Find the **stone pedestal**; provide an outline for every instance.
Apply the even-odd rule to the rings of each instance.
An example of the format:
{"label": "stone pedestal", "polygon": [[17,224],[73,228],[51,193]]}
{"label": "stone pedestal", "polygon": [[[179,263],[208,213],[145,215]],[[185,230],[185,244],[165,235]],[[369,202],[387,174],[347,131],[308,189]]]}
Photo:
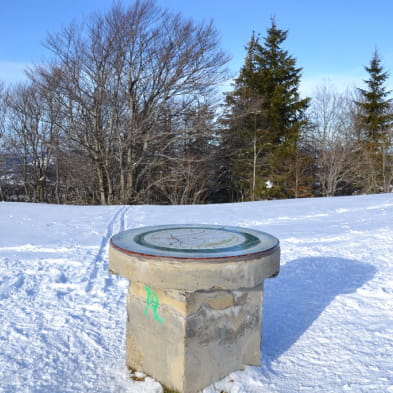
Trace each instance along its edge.
{"label": "stone pedestal", "polygon": [[279,270],[279,244],[277,239],[265,233],[233,227],[201,226],[177,226],[152,227],[122,232],[112,239],[109,251],[110,272],[122,275],[130,280],[127,302],[127,319],[126,348],[127,364],[131,369],[144,372],[159,381],[165,386],[181,393],[194,393],[246,365],[260,365],[260,358],[263,288],[263,279],[277,275]]}

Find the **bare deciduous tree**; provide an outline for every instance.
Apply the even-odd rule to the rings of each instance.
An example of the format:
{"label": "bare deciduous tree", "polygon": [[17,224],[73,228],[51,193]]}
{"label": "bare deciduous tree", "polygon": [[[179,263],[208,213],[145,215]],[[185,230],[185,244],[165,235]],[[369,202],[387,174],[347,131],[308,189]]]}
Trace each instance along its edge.
{"label": "bare deciduous tree", "polygon": [[317,170],[322,196],[332,196],[336,194],[339,184],[351,183],[354,179],[357,173],[357,161],[354,160],[353,153],[356,146],[354,135],[354,126],[352,121],[351,108],[352,97],[348,94],[340,94],[336,91],[331,83],[325,82],[324,84],[316,88],[312,100],[310,110],[310,116],[313,126],[313,136],[317,159]]}
{"label": "bare deciduous tree", "polygon": [[43,201],[47,202],[49,198],[48,178],[50,167],[53,163],[55,141],[57,138],[57,130],[56,125],[48,116],[54,111],[48,112],[45,100],[40,91],[37,87],[31,84],[26,84],[17,86],[11,90],[7,98],[8,115],[7,118],[8,133],[6,142],[9,150],[18,161],[21,162],[20,169],[21,180],[23,181],[26,196],[29,201]]}
{"label": "bare deciduous tree", "polygon": [[5,132],[6,115],[7,107],[6,102],[7,92],[5,88],[4,83],[0,81],[0,142]]}
{"label": "bare deciduous tree", "polygon": [[[171,126],[174,118],[183,118],[191,113],[212,95],[213,88],[224,75],[223,66],[228,59],[218,46],[218,35],[212,24],[198,24],[156,7],[153,1],[138,1],[131,7],[114,6],[106,15],[96,15],[87,22],[80,25],[72,25],[57,34],[48,36],[47,46],[53,54],[53,61],[45,66],[37,67],[29,72],[31,79],[43,87],[56,92],[57,102],[61,103],[62,120],[59,125],[69,144],[73,144],[85,154],[94,170],[98,188],[99,202],[103,204],[118,202],[125,203],[146,201],[146,197],[152,189],[151,180],[164,163],[168,148],[184,137],[176,127]],[[210,132],[206,128],[200,132]]]}
{"label": "bare deciduous tree", "polygon": [[7,107],[6,102],[7,93],[3,83],[0,80],[0,200],[4,200],[3,188],[2,185],[3,181],[6,176],[5,165],[5,158],[3,152],[3,138],[5,131]]}

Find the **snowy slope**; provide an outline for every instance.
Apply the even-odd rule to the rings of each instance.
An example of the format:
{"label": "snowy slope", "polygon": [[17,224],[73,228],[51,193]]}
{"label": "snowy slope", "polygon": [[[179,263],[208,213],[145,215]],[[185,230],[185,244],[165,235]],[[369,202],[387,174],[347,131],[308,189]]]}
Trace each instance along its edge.
{"label": "snowy slope", "polygon": [[270,232],[281,240],[282,268],[279,277],[265,281],[262,367],[248,367],[205,389],[203,393],[310,392],[338,392],[393,393],[393,194],[385,195],[192,206],[136,206],[80,207],[30,204],[0,203],[0,392],[38,392],[42,393],[89,392],[161,393],[163,388],[149,377],[141,382],[130,379],[124,364],[125,308],[126,280],[108,273],[107,246],[110,236],[126,228],[168,223],[196,223],[238,225]]}

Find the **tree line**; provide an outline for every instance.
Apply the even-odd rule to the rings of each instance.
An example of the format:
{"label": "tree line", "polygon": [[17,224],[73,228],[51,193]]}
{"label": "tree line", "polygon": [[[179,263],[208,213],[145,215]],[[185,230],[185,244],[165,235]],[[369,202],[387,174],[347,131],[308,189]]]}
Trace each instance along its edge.
{"label": "tree line", "polygon": [[225,66],[229,58],[219,47],[219,35],[212,23],[198,23],[158,7],[150,0],[139,0],[129,7],[118,4],[105,14],[97,14],[79,23],[74,23],[55,34],[48,35],[45,45],[51,55],[46,62],[27,70],[28,81],[11,87],[0,83],[0,199],[58,203],[99,204],[163,203],[180,204],[386,192],[392,192],[393,176],[392,121],[393,111],[386,85],[388,75],[383,69],[379,55],[375,52],[367,68],[366,88],[340,94],[326,83],[318,88],[312,98],[300,98],[301,68],[296,65],[296,59],[283,48],[287,35],[273,19],[263,40],[254,33],[248,45],[245,61],[230,91],[221,100],[220,85],[229,78]]}

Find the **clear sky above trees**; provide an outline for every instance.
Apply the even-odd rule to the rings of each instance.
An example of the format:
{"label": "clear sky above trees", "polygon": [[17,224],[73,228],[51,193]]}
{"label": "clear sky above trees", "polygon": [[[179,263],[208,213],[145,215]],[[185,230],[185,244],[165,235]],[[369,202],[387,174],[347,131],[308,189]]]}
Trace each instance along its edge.
{"label": "clear sky above trees", "polygon": [[[301,0],[296,1],[288,0],[275,1],[245,0],[241,2],[237,0],[157,0],[157,4],[175,11],[179,11],[186,17],[191,17],[197,20],[214,20],[217,28],[221,33],[223,47],[232,57],[230,67],[235,75],[239,72],[245,56],[245,44],[249,41],[252,31],[264,34],[272,16],[276,18],[279,28],[288,29],[287,49],[297,58],[298,65],[303,68],[303,75],[301,89],[305,94],[310,94],[313,87],[328,77],[340,88],[361,84],[366,77],[363,66],[367,64],[372,53],[377,48],[385,69],[392,74],[393,67],[393,45],[391,41],[391,17],[393,13],[393,2],[389,0],[333,0],[329,1]],[[32,63],[39,63],[46,52],[41,44],[45,39],[47,32],[55,33],[74,19],[79,20],[96,11],[106,11],[114,4],[112,0],[17,0],[2,2],[0,16],[0,79],[7,81],[17,81],[23,77],[23,68]]]}

